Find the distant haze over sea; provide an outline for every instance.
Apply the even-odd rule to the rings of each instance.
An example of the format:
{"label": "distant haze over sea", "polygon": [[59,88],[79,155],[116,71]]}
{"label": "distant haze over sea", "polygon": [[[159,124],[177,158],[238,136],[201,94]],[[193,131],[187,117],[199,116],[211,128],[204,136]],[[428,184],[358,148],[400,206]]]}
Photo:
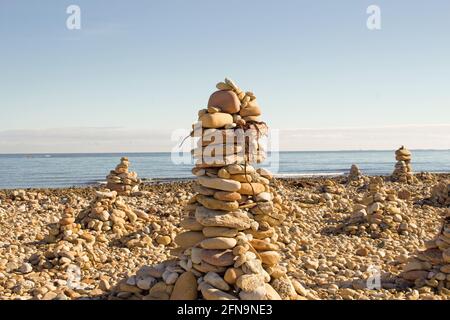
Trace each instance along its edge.
{"label": "distant haze over sea", "polygon": [[[105,177],[118,163],[121,156],[128,156],[131,163],[131,170],[136,171],[141,178],[154,179],[169,179],[192,178],[191,170],[192,164],[175,165],[171,160],[171,153],[109,153],[95,154],[6,154],[0,155],[0,189],[11,188],[52,188],[89,185],[105,181]],[[351,164],[357,164],[365,175],[387,175],[392,173],[395,163],[394,150],[389,151],[310,151],[280,152],[279,159],[269,156],[269,161],[261,166],[279,169],[274,170],[277,176],[284,177],[334,175],[340,175],[348,173]],[[450,172],[450,150],[413,150],[413,168],[415,172]]]}

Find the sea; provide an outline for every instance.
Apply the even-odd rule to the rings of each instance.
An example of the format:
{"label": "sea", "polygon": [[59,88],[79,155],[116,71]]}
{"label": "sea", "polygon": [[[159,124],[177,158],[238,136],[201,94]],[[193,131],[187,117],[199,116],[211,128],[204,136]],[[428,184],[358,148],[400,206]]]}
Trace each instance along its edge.
{"label": "sea", "polygon": [[[193,163],[189,161],[190,157],[184,157],[184,161],[170,153],[103,153],[101,154],[0,154],[0,189],[31,188],[59,188],[94,185],[105,182],[105,177],[119,162],[121,156],[127,156],[131,164],[131,170],[137,172],[140,177],[150,181],[168,181],[193,178],[191,171]],[[269,153],[266,162],[260,165],[269,169],[279,177],[336,176],[347,174],[352,164],[357,164],[365,175],[387,175],[392,173],[395,163],[394,150],[386,151],[308,151]],[[412,150],[413,156],[413,168],[415,172],[421,172],[450,173],[450,150]]]}

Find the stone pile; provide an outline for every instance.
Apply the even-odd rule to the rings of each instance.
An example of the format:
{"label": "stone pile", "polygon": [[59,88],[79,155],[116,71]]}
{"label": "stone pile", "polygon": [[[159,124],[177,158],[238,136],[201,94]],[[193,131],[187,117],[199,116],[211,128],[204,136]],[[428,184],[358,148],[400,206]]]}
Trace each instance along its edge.
{"label": "stone pile", "polygon": [[347,179],[347,183],[353,185],[357,186],[361,185],[365,183],[367,179],[362,173],[357,165],[353,164],[350,169],[349,175],[348,175]]}
{"label": "stone pile", "polygon": [[435,185],[432,189],[431,194],[431,198],[432,202],[438,205],[450,207],[450,181],[444,181]]}
{"label": "stone pile", "polygon": [[380,176],[371,179],[366,194],[362,197],[357,198],[353,207],[353,213],[341,224],[337,227],[337,231],[342,231],[348,234],[360,234],[367,233],[376,238],[380,237],[385,230],[393,231],[401,234],[407,232],[408,228],[408,217],[409,209],[407,205],[403,200],[399,199],[395,191],[390,189],[385,188],[383,180]]}
{"label": "stone pile", "polygon": [[106,187],[112,191],[116,191],[118,195],[128,196],[135,192],[139,192],[139,185],[141,181],[138,177],[136,172],[129,172],[129,161],[127,157],[122,157],[119,163],[114,170],[110,171],[110,174],[106,177],[107,181]]}
{"label": "stone pile", "polygon": [[62,240],[66,240],[72,242],[76,241],[76,239],[84,233],[80,233],[81,229],[81,225],[75,222],[75,213],[72,207],[66,207],[62,216],[60,220],[50,228],[49,235],[45,238],[46,242],[51,243],[57,242]]}
{"label": "stone pile", "polygon": [[403,146],[397,150],[396,150],[395,154],[397,163],[396,163],[394,171],[392,174],[392,180],[395,182],[407,183],[409,184],[418,182],[414,176],[411,163],[412,155],[410,151]]}
{"label": "stone pile", "polygon": [[440,292],[443,291],[448,295],[450,294],[450,209],[447,209],[443,224],[440,232],[434,240],[426,242],[426,250],[418,252],[414,257],[409,258],[404,266],[401,276],[404,279],[413,282],[418,287],[430,287]]}
{"label": "stone pile", "polygon": [[76,219],[77,222],[85,229],[89,229],[97,232],[98,237],[104,238],[103,232],[112,233],[117,237],[121,237],[134,229],[129,226],[134,224],[139,220],[147,220],[148,218],[147,214],[140,210],[132,210],[115,191],[105,191],[107,192],[95,191],[96,197],[89,208],[80,212]]}
{"label": "stone pile", "polygon": [[[249,163],[259,163],[265,156],[259,140],[267,128],[259,119],[261,112],[253,93],[245,93],[229,79],[216,85],[219,90],[211,95],[207,109],[199,111],[199,124],[194,125],[194,131],[200,127],[200,136],[194,132],[193,136],[201,138],[194,153],[195,165],[192,173],[198,178],[194,188],[195,194],[186,209],[187,214],[181,222],[181,226],[185,231],[177,235],[173,241],[179,246],[171,252],[178,258],[157,265],[143,268],[135,275],[119,283],[113,295],[114,298],[130,298],[130,293],[134,298],[151,299],[177,299],[235,300],[294,299],[298,297],[293,284],[286,274],[286,269],[278,264],[281,260],[275,227],[281,225],[286,217],[283,213],[281,199],[269,185],[273,175],[265,169],[256,169]],[[244,134],[247,138],[241,140],[239,134]]]}

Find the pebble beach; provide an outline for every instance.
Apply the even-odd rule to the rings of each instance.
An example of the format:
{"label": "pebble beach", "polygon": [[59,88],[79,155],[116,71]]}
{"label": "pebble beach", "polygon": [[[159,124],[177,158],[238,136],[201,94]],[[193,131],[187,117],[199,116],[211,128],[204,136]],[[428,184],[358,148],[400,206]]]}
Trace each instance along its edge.
{"label": "pebble beach", "polygon": [[[175,284],[166,278],[164,283],[156,282],[152,266],[173,260],[177,245],[174,240],[183,229],[180,224],[191,199],[195,194],[193,190],[194,180],[162,183],[143,184],[138,192],[131,196],[118,197],[117,205],[126,207],[133,212],[120,232],[110,232],[83,228],[79,241],[61,238],[57,231],[62,219],[70,220],[92,207],[97,192],[106,192],[103,186],[56,189],[0,190],[0,299],[68,300],[73,299],[155,299],[155,286],[171,295]],[[276,227],[276,241],[281,258],[279,263],[291,280],[295,291],[289,293],[292,299],[336,299],[340,300],[371,299],[391,299],[412,300],[423,299],[444,300],[450,297],[448,288],[429,283],[420,285],[402,277],[408,260],[426,247],[426,242],[436,238],[442,228],[442,222],[450,210],[436,195],[436,185],[447,184],[450,174],[423,174],[415,174],[415,184],[394,183],[387,176],[378,178],[387,194],[396,194],[389,201],[399,203],[379,229],[373,229],[373,223],[364,225],[358,217],[363,197],[369,192],[374,179],[350,179],[346,177],[326,178],[274,179],[273,188],[282,198],[286,219]]]}

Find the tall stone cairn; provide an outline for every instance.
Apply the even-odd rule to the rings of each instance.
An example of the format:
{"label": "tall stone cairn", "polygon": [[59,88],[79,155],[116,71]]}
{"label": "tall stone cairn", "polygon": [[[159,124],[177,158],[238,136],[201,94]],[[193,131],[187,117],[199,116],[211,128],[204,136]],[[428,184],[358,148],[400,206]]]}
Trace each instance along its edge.
{"label": "tall stone cairn", "polygon": [[404,279],[415,283],[416,287],[430,287],[445,294],[450,295],[450,209],[447,209],[441,230],[437,237],[433,240],[426,242],[426,249],[419,252],[408,260],[404,266],[401,276]]}
{"label": "tall stone cairn", "polygon": [[[278,279],[271,279],[281,258],[276,241],[274,226],[280,225],[285,218],[281,209],[281,200],[275,196],[270,186],[271,173],[263,169],[256,170],[251,164],[262,162],[266,156],[259,139],[267,133],[267,125],[260,120],[261,111],[254,94],[250,92],[244,92],[232,81],[227,79],[217,85],[218,91],[214,92],[209,99],[208,108],[200,110],[198,122],[194,127],[193,136],[199,138],[197,146],[193,152],[195,161],[193,172],[197,177],[197,184],[193,187],[196,194],[181,225],[186,231],[175,237],[175,243],[179,245],[180,266],[196,276],[200,293],[204,299],[229,299],[256,300],[290,298],[290,293],[295,291],[291,282],[285,275],[278,275]],[[172,298],[180,298],[176,283]]]}
{"label": "tall stone cairn", "polygon": [[397,182],[412,184],[417,182],[417,178],[414,176],[411,163],[412,155],[410,151],[403,146],[395,151],[396,160],[397,162],[395,166],[394,172],[392,174],[392,181]]}
{"label": "tall stone cairn", "polygon": [[195,166],[192,171],[197,178],[193,188],[196,193],[185,209],[186,215],[179,225],[185,230],[175,237],[174,241],[177,246],[171,253],[176,258],[151,266],[143,266],[135,275],[123,280],[114,291],[112,298],[119,298],[152,300],[159,299],[186,300],[202,299],[211,300],[255,300],[300,299],[301,285],[287,276],[287,268],[279,264],[281,257],[279,251],[277,227],[287,218],[283,212],[281,198],[271,186],[272,174],[263,168],[257,169],[251,164],[262,162],[265,156],[260,139],[267,134],[267,127],[260,119],[261,111],[254,94],[250,92],[243,92],[231,79],[217,84],[218,91],[214,92],[209,99],[208,108],[199,111],[199,122],[194,125],[192,136],[200,139],[193,151]]}
{"label": "tall stone cairn", "polygon": [[110,174],[106,177],[107,181],[106,187],[112,191],[116,191],[118,195],[124,196],[128,196],[135,192],[139,191],[139,185],[141,181],[138,177],[136,172],[129,172],[129,161],[127,157],[122,157],[119,163],[114,170],[110,171]]}

